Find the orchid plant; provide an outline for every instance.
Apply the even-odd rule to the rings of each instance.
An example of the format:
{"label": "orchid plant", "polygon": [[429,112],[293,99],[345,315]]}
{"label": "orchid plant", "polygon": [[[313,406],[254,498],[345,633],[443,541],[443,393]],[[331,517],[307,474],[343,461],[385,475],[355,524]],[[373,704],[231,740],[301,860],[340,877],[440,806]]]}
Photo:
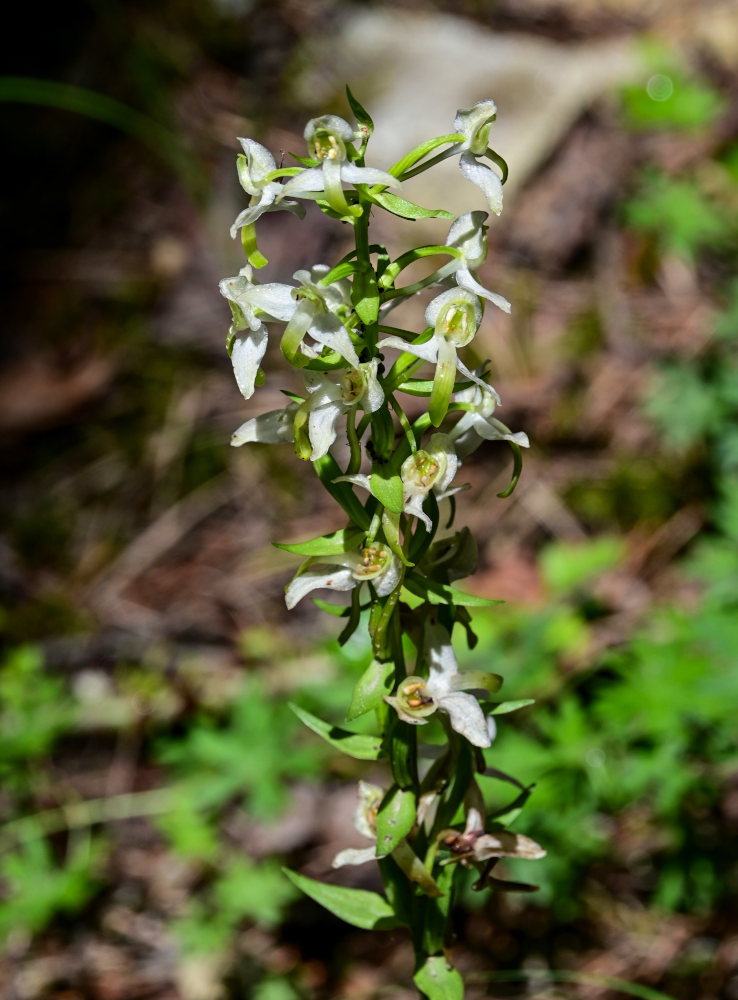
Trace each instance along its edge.
{"label": "orchid plant", "polygon": [[[490,99],[458,111],[451,132],[418,145],[385,171],[364,163],[374,123],[347,88],[356,126],[332,114],[313,119],[306,125],[307,158],[295,157],[298,166],[278,167],[271,153],[253,139],[239,139],[238,178],[250,201],[233,223],[232,234],[239,235],[248,261],[238,275],[220,282],[233,316],[227,343],[238,387],[248,400],[262,382],[270,331],[279,326],[281,352],[295,374],[284,408],[249,418],[233,434],[232,443],[292,444],[298,458],[309,461],[346,520],[334,533],[281,547],[305,559],[285,591],[288,609],[317,592],[329,590],[350,595],[339,605],[314,596],[317,607],[344,620],[339,642],[368,627],[374,660],[358,682],[346,714],[348,722],[373,712],[376,722],[373,735],[336,727],[295,706],[296,713],[319,737],[358,760],[387,762],[385,785],[361,781],[355,826],[371,845],[340,851],[333,866],[377,862],[384,894],[321,882],[287,871],[294,884],[338,916],[362,928],[407,927],[416,953],[415,984],[429,1000],[462,998],[463,980],[452,964],[449,913],[465,869],[476,868],[475,890],[531,889],[492,875],[500,858],[541,858],[545,852],[532,840],[508,829],[531,791],[489,764],[484,753],[495,741],[495,718],[528,703],[495,700],[503,679],[493,672],[460,670],[453,644],[461,633],[472,648],[476,640],[469,609],[495,603],[459,590],[454,582],[474,572],[477,549],[468,528],[452,528],[462,462],[484,441],[506,441],[513,453],[513,476],[506,497],[518,481],[527,435],[511,431],[493,415],[500,400],[483,367],[472,370],[460,356],[473,342],[488,303],[509,313],[508,300],[482,286],[475,273],[487,258],[486,211],[471,211],[456,218],[444,210],[423,208],[406,197],[410,179],[447,157],[458,156],[461,174],[480,188],[492,213],[501,212],[507,167],[488,143],[497,108]],[[305,199],[354,232],[354,248],[339,261],[295,272],[293,284],[258,281],[254,272],[268,263],[257,246],[256,223],[264,213],[284,209],[303,217]],[[418,247],[393,258],[387,247],[369,241],[369,216],[380,209],[404,219],[450,220],[446,242]],[[414,296],[427,294],[424,329],[418,332],[387,324],[387,314]],[[513,784],[514,800],[494,813],[487,810],[480,782],[487,776]],[[402,284],[403,271],[425,258],[441,259],[422,279]],[[422,366],[431,366],[430,378],[417,377]]]}

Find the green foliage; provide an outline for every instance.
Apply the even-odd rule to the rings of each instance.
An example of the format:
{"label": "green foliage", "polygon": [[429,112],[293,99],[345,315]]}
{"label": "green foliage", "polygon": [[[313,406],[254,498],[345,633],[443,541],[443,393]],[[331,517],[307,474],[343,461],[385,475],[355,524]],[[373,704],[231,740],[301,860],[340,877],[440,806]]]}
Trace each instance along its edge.
{"label": "green foliage", "polygon": [[540,554],[540,567],[543,579],[554,594],[566,593],[587,584],[590,580],[618,564],[622,557],[623,546],[618,538],[603,536],[578,546],[570,544],[552,543]]}
{"label": "green foliage", "polygon": [[649,74],[648,79],[624,88],[622,94],[623,106],[627,124],[635,130],[657,129],[680,130],[695,130],[710,124],[725,111],[726,102],[719,92],[699,80],[689,76],[683,68],[674,64],[673,58],[664,59],[662,55],[649,61],[656,71]]}
{"label": "green foliage", "polygon": [[53,856],[49,845],[42,835],[30,837],[19,849],[0,858],[0,879],[5,887],[4,898],[0,903],[0,940],[15,932],[35,933],[43,929],[53,917],[63,913],[76,913],[93,894],[96,888],[95,866],[103,849],[103,842],[99,840],[91,841],[87,838],[71,847],[63,863],[59,864]]}
{"label": "green foliage", "polygon": [[29,779],[29,768],[48,753],[58,738],[73,727],[75,719],[74,706],[61,681],[44,670],[43,654],[36,646],[24,645],[8,652],[0,668],[0,779],[6,788],[18,792],[25,788]]}
{"label": "green foliage", "polygon": [[738,423],[733,419],[738,407],[738,356],[734,347],[738,336],[738,281],[729,288],[727,307],[715,325],[714,338],[701,357],[684,361],[679,359],[664,364],[655,377],[644,402],[645,411],[660,431],[668,448],[678,454],[698,446],[712,456],[718,473],[725,474],[738,469]]}
{"label": "green foliage", "polygon": [[217,810],[233,799],[243,800],[250,810],[264,819],[273,818],[286,802],[285,781],[318,774],[321,758],[320,752],[311,742],[300,745],[295,737],[297,724],[287,704],[267,695],[263,681],[253,676],[248,678],[240,694],[229,707],[226,718],[220,723],[209,715],[200,715],[182,739],[164,739],[159,746],[159,760],[173,768],[178,786],[198,810]]}
{"label": "green foliage", "polygon": [[399,925],[393,908],[386,899],[377,893],[319,882],[285,868],[284,873],[297,888],[344,921],[362,929],[390,929]]}
{"label": "green foliage", "polygon": [[229,856],[223,859],[221,874],[195,898],[190,901],[185,913],[174,921],[173,929],[184,952],[189,954],[221,952],[229,946],[238,927],[247,920],[265,928],[276,927],[283,919],[286,908],[298,894],[284,876],[277,862],[272,859],[263,859],[256,863],[243,854]]}
{"label": "green foliage", "polygon": [[644,175],[636,195],[625,205],[625,217],[629,226],[651,236],[660,252],[670,252],[689,259],[693,258],[702,250],[724,244],[734,227],[724,209],[703,191],[698,183],[691,179],[673,179],[650,168]]}
{"label": "green foliage", "polygon": [[423,965],[414,976],[414,981],[421,991],[431,1000],[462,1000],[464,993],[464,986],[462,978],[458,971],[449,965],[444,955],[429,956]]}
{"label": "green foliage", "polygon": [[[738,869],[726,846],[715,842],[724,778],[738,763],[731,709],[738,695],[738,676],[734,668],[734,652],[738,647],[738,599],[734,591],[738,572],[738,549],[722,539],[702,544],[689,568],[703,580],[705,590],[698,611],[665,607],[623,647],[600,658],[597,668],[580,677],[564,696],[551,697],[558,687],[552,653],[565,657],[577,653],[575,628],[569,641],[549,647],[542,640],[556,620],[550,609],[513,614],[495,637],[483,632],[482,649],[474,652],[499,664],[508,647],[519,650],[512,669],[525,684],[524,692],[550,699],[532,715],[521,713],[522,723],[505,723],[487,759],[496,769],[513,770],[525,782],[537,783],[526,809],[526,829],[549,850],[538,869],[544,901],[569,918],[579,910],[587,879],[592,879],[595,860],[619,856],[618,830],[621,823],[629,827],[630,848],[651,862],[639,881],[639,890],[664,907],[702,909],[735,891]],[[583,636],[590,630],[581,600],[573,589],[565,601]],[[738,530],[738,504],[732,498],[723,507],[722,524]],[[557,545],[556,560],[565,554]],[[544,551],[543,566],[552,558]],[[578,546],[572,556],[582,558]]]}

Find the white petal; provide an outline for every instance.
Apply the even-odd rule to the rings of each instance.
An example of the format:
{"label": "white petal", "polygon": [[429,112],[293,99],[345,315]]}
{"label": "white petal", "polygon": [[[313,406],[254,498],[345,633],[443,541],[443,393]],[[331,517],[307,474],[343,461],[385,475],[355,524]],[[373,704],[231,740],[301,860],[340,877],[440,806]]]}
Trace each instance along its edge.
{"label": "white petal", "polygon": [[473,746],[486,747],[492,745],[484,714],[478,702],[474,696],[463,692],[454,692],[446,695],[438,702],[440,708],[449,715],[452,728],[467,739]]}
{"label": "white petal", "polygon": [[452,678],[458,676],[458,665],[448,631],[441,624],[431,624],[426,626],[425,633],[425,643],[429,664],[429,677],[426,687],[429,695],[437,701],[452,691]]}
{"label": "white petal", "polygon": [[277,192],[273,190],[274,186],[278,189],[279,185],[267,185],[261,192],[259,200],[242,211],[237,217],[230,229],[230,234],[232,238],[236,238],[239,229],[244,226],[254,223],[262,214],[268,210],[274,201]]}
{"label": "white petal", "polygon": [[336,568],[331,572],[312,572],[308,571],[294,578],[286,588],[285,599],[287,608],[291,609],[309,593],[316,589],[326,588],[338,591],[348,591],[358,585],[349,569]]}
{"label": "white petal", "polygon": [[532,839],[508,830],[500,830],[492,833],[487,833],[477,838],[474,847],[474,855],[476,859],[481,861],[496,857],[539,859],[546,855],[546,851]]}
{"label": "white petal", "polygon": [[358,783],[358,799],[353,818],[355,829],[366,838],[376,841],[376,834],[373,821],[378,807],[385,794],[385,789],[375,784],[360,779]]}
{"label": "white petal", "polygon": [[388,596],[395,588],[400,580],[401,572],[401,565],[399,560],[393,555],[382,575],[371,580],[379,597],[383,597]]}
{"label": "white petal", "polygon": [[309,334],[319,343],[328,347],[339,354],[354,368],[358,368],[360,363],[358,355],[351,341],[348,331],[333,313],[318,313],[308,330]]}
{"label": "white petal", "polygon": [[327,453],[337,436],[336,422],[345,409],[339,404],[334,402],[329,402],[310,409],[308,421],[308,435],[312,447],[311,460],[316,461]]}
{"label": "white petal", "polygon": [[494,402],[499,402],[499,397],[495,389],[481,379],[464,365],[457,357],[456,367],[465,377],[475,383],[482,391],[486,393],[496,401]]}
{"label": "white petal", "polygon": [[466,152],[461,155],[459,165],[461,171],[465,178],[479,187],[485,195],[490,211],[497,215],[501,213],[503,206],[503,189],[501,179],[493,169],[477,161],[471,153]]}
{"label": "white petal", "polygon": [[332,133],[338,137],[344,142],[349,142],[353,140],[354,136],[354,130],[350,124],[344,119],[339,116],[331,114],[327,114],[309,120],[306,125],[303,133],[305,141],[309,144],[312,138],[317,131],[325,131]]}
{"label": "white petal", "polygon": [[378,359],[374,359],[370,362],[360,365],[360,369],[364,375],[366,383],[366,388],[360,402],[364,409],[370,412],[376,412],[381,406],[384,400],[384,392],[377,378]]}
{"label": "white petal", "polygon": [[378,343],[378,348],[393,348],[399,350],[404,351],[431,363],[437,363],[438,347],[437,341],[435,337],[423,344],[411,344],[396,336],[389,336]]}
{"label": "white petal", "polygon": [[477,102],[469,108],[458,109],[454,120],[454,130],[458,133],[462,133],[465,137],[464,148],[468,148],[473,142],[478,129],[483,126],[496,115],[496,106],[493,100],[489,99]]}
{"label": "white petal", "polygon": [[429,516],[423,511],[422,506],[426,493],[414,494],[407,498],[403,508],[405,513],[418,518],[423,522],[429,532],[432,532],[432,522]]}
{"label": "white petal", "polygon": [[371,492],[370,477],[364,474],[356,474],[352,475],[337,476],[334,482],[348,482],[354,485],[359,486]]}
{"label": "white petal", "polygon": [[336,869],[348,865],[357,865],[376,860],[376,845],[364,848],[348,848],[343,850],[336,855],[332,862],[332,867]]}
{"label": "white petal", "polygon": [[264,177],[276,169],[276,163],[274,157],[268,149],[259,143],[251,139],[239,137],[238,140],[241,144],[247,159],[247,169],[239,168],[239,178],[242,185],[248,193],[255,194],[263,185]]}
{"label": "white petal", "polygon": [[287,196],[299,196],[303,192],[320,192],[324,190],[325,182],[322,167],[314,167],[304,169],[298,174],[288,180],[284,185],[279,200]]}
{"label": "white petal", "polygon": [[242,296],[253,308],[259,308],[269,317],[282,322],[288,322],[292,317],[297,307],[297,300],[292,296],[293,287],[287,284],[271,282],[273,283],[255,284]]}
{"label": "white petal", "polygon": [[486,243],[484,223],[488,213],[481,211],[476,211],[462,214],[452,223],[447,236],[446,245],[452,246],[461,250],[468,267],[477,267],[483,262],[486,256]]}
{"label": "white petal", "polygon": [[433,486],[434,493],[441,494],[445,492],[456,475],[458,467],[458,459],[454,449],[452,440],[448,434],[436,433],[431,436],[429,443],[428,450],[431,455],[440,461],[441,465],[445,465],[445,470]]}
{"label": "white petal", "polygon": [[257,330],[238,335],[234,338],[231,355],[234,373],[238,387],[245,399],[249,399],[253,395],[255,380],[259,366],[267,348],[268,336],[267,328],[262,324]]}
{"label": "white petal", "polygon": [[461,266],[456,273],[456,280],[458,285],[471,291],[493,303],[504,312],[509,314],[511,310],[510,302],[502,296],[486,289],[476,280],[467,268]]}
{"label": "white petal", "polygon": [[287,409],[271,411],[246,421],[231,436],[231,446],[240,446],[246,443],[259,443],[274,444],[292,441],[294,434],[293,430],[294,412],[297,408],[295,404],[291,404]]}
{"label": "white petal", "polygon": [[383,700],[394,708],[399,718],[403,721],[416,726],[428,724],[428,719],[411,715],[403,709],[398,700],[395,696],[384,696]]}
{"label": "white petal", "polygon": [[530,444],[527,434],[524,432],[507,432],[499,422],[495,420],[480,420],[473,428],[479,436],[486,440],[504,440],[512,442],[522,447],[528,448]]}
{"label": "white petal", "polygon": [[360,167],[346,162],[341,169],[341,179],[347,183],[372,185],[379,184],[397,188],[401,186],[397,178],[383,170],[369,167]]}
{"label": "white petal", "polygon": [[252,330],[257,331],[261,326],[261,320],[255,315],[254,310],[248,299],[248,292],[254,287],[251,278],[250,268],[245,268],[236,276],[223,279],[219,282],[220,293],[230,302],[238,306],[241,310],[247,323]]}

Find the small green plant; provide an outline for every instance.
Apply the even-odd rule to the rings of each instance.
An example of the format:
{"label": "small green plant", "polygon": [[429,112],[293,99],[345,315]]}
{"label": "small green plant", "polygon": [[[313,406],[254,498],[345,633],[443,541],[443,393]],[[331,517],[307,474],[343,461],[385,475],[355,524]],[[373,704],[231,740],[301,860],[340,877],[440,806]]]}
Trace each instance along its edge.
{"label": "small green plant", "polygon": [[661,45],[652,42],[642,46],[645,67],[642,81],[626,86],[622,93],[626,123],[632,130],[693,130],[702,128],[710,124],[726,110],[726,101],[721,93],[690,73],[683,64]]}
{"label": "small green plant", "polygon": [[[700,911],[734,893],[738,870],[726,844],[720,842],[720,812],[726,777],[738,763],[730,707],[738,693],[733,651],[738,648],[738,607],[733,584],[738,575],[735,525],[732,534],[701,545],[687,569],[702,580],[704,591],[698,610],[665,607],[619,649],[602,655],[561,692],[566,679],[556,668],[578,658],[591,630],[584,593],[571,579],[543,611],[514,610],[498,619],[494,633],[482,631],[476,655],[494,659],[526,696],[537,697],[538,709],[501,728],[495,750],[495,766],[504,771],[513,767],[524,783],[536,783],[536,792],[526,807],[530,832],[553,847],[539,868],[542,898],[567,920],[581,911],[595,862],[610,858],[619,863],[618,831],[622,823],[629,828],[629,849],[638,851],[640,873],[634,882],[644,898],[667,907]],[[554,560],[543,551],[543,567],[564,558],[565,550],[557,544]],[[586,546],[572,549],[572,562],[585,562]],[[593,565],[599,557],[596,542],[591,553]],[[565,639],[551,644],[552,631]]]}
{"label": "small green plant", "polygon": [[205,890],[189,901],[186,911],[173,922],[173,930],[186,954],[223,952],[232,945],[235,930],[247,920],[265,928],[275,928],[283,920],[286,908],[298,894],[284,877],[278,862],[272,859],[260,860],[257,864],[245,855],[232,855],[220,858],[220,873]]}
{"label": "small green plant", "polygon": [[659,253],[670,252],[691,260],[703,250],[724,244],[735,228],[735,224],[713,197],[707,194],[695,179],[670,177],[649,168],[643,176],[639,189],[626,206],[626,221],[632,228],[648,235],[654,242]]}
{"label": "small green plant", "polygon": [[29,791],[33,783],[32,776],[34,768],[42,762],[59,738],[73,728],[76,716],[74,704],[61,680],[45,670],[43,654],[37,646],[23,645],[9,651],[0,666],[0,780],[6,789],[17,795]]}
{"label": "small green plant", "polygon": [[0,857],[0,883],[3,897],[0,901],[0,940],[6,940],[13,934],[32,934],[44,929],[51,919],[62,914],[74,914],[90,899],[98,885],[96,867],[106,847],[101,838],[91,838],[86,834],[70,843],[63,861],[59,863],[40,830],[34,834],[31,829],[30,835],[17,849]]}
{"label": "small green plant", "polygon": [[[212,842],[196,816],[214,815],[231,800],[241,802],[250,812],[264,819],[272,819],[286,803],[286,781],[316,775],[324,758],[321,748],[295,739],[297,723],[287,704],[267,695],[262,679],[251,675],[221,721],[211,714],[201,714],[191,725],[183,738],[161,740],[157,758],[172,769],[178,805],[170,816],[161,821],[183,853],[191,853],[198,844],[207,852]],[[185,814],[191,818],[189,823],[178,822]]]}

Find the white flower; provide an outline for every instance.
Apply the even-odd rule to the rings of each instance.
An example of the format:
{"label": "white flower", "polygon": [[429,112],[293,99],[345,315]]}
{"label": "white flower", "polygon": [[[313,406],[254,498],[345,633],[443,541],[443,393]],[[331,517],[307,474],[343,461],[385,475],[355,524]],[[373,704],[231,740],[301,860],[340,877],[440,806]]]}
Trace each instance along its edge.
{"label": "white flower", "polygon": [[376,785],[360,780],[359,785],[359,798],[353,819],[355,829],[363,836],[372,841],[372,845],[364,848],[348,848],[339,852],[333,860],[332,867],[339,868],[348,865],[356,865],[365,863],[376,859],[376,819],[378,810],[385,793],[384,789]]}
{"label": "white flower", "polygon": [[237,447],[247,443],[258,443],[273,444],[291,442],[294,438],[294,421],[298,408],[298,403],[292,402],[284,409],[271,411],[246,421],[235,430],[231,437],[231,445]]}
{"label": "white flower", "polygon": [[465,865],[482,863],[494,858],[510,858],[539,859],[546,856],[546,851],[537,843],[527,836],[502,829],[489,833],[485,832],[483,816],[477,808],[468,808],[464,833],[455,834],[451,831],[444,839],[444,843],[455,856],[452,860],[459,861]]}
{"label": "white flower", "polygon": [[292,609],[306,595],[316,589],[325,588],[337,591],[349,591],[365,582],[371,582],[379,596],[386,596],[394,590],[400,580],[401,570],[399,561],[384,544],[376,543],[353,552],[327,557],[316,557],[308,561],[307,568],[294,577],[286,589],[286,602],[288,609]]}
{"label": "white flower", "polygon": [[403,488],[403,511],[422,520],[429,532],[433,530],[430,518],[423,512],[422,506],[431,490],[439,501],[464,488],[449,488],[457,472],[458,460],[450,438],[446,434],[436,433],[431,436],[427,450],[419,450],[410,455],[402,464],[400,472]]}
{"label": "white flower", "polygon": [[473,409],[467,411],[449,433],[458,456],[462,458],[468,456],[481,444],[482,440],[504,440],[527,448],[530,444],[528,437],[524,432],[512,432],[501,422],[493,417],[496,406],[501,402],[497,393],[491,386],[485,386],[486,391],[482,391],[477,386],[456,393],[455,401],[471,405]]}
{"label": "white flower", "polygon": [[250,205],[239,214],[231,228],[231,236],[235,238],[240,228],[254,224],[263,213],[280,209],[288,209],[301,217],[305,215],[304,208],[299,203],[283,197],[283,186],[278,180],[269,180],[269,175],[277,169],[273,155],[263,146],[254,140],[238,137],[244,151],[237,159],[237,167],[240,184],[251,197]]}
{"label": "white flower", "polygon": [[[422,506],[425,499],[432,490],[439,501],[466,487],[449,488],[457,470],[458,462],[454,449],[448,435],[438,433],[431,436],[427,450],[421,449],[413,453],[403,462],[400,472],[403,488],[403,509],[406,514],[420,518],[430,532],[432,528],[431,519],[424,513]],[[336,477],[336,482],[347,482],[365,489],[375,496],[369,476],[361,473]]]}
{"label": "white flower", "polygon": [[[377,814],[386,791],[380,787],[360,780],[359,785],[359,801],[354,816],[354,826],[361,835],[371,840],[373,844],[364,848],[348,848],[339,852],[333,860],[332,867],[339,868],[348,865],[357,865],[377,860],[376,849],[377,833],[376,828]],[[417,884],[427,896],[438,897],[443,894],[439,887],[407,841],[402,839],[391,852],[391,857],[409,880]],[[419,816],[418,822],[422,821]]]}
{"label": "white flower", "polygon": [[442,270],[453,268],[453,277],[458,285],[489,301],[506,313],[510,313],[511,309],[510,303],[502,296],[486,289],[477,281],[472,272],[484,262],[487,252],[486,227],[484,223],[488,213],[481,211],[476,211],[462,214],[452,223],[447,236],[446,245],[461,251],[462,255]]}
{"label": "white flower", "polygon": [[458,147],[462,150],[458,166],[465,178],[480,187],[484,194],[491,212],[497,215],[501,213],[503,205],[503,191],[501,179],[496,172],[481,162],[477,158],[486,155],[489,133],[496,116],[496,106],[493,100],[483,100],[468,108],[458,109],[454,122],[455,131],[464,135],[464,140]]}
{"label": "white flower", "polygon": [[310,155],[320,161],[320,165],[302,170],[284,185],[281,196],[311,197],[323,196],[335,212],[342,216],[361,214],[357,206],[348,206],[341,183],[393,186],[398,188],[401,184],[393,175],[375,168],[357,166],[349,161],[346,147],[355,137],[354,129],[343,119],[334,115],[325,115],[309,121],[304,132]]}
{"label": "white flower", "polygon": [[475,746],[486,747],[491,745],[493,734],[476,696],[467,692],[471,690],[497,690],[502,682],[497,675],[484,672],[460,673],[449,635],[445,628],[438,624],[426,625],[425,645],[429,668],[428,680],[415,676],[407,677],[399,686],[395,695],[385,698],[395,709],[402,720],[415,725],[425,724],[427,716],[439,709],[448,714],[451,727]]}
{"label": "white flower", "polygon": [[246,400],[253,394],[256,376],[267,346],[268,334],[266,323],[278,321],[287,323],[282,343],[283,349],[293,363],[299,363],[301,347],[308,358],[317,356],[316,350],[302,343],[307,333],[320,345],[337,352],[354,368],[358,367],[359,360],[348,333],[337,312],[349,313],[351,307],[349,282],[339,281],[323,287],[318,282],[330,269],[325,265],[316,265],[311,272],[297,271],[293,277],[302,284],[296,287],[280,283],[255,283],[252,279],[252,268],[247,265],[235,277],[223,279],[219,285],[221,293],[229,302],[233,316],[230,332],[232,338],[231,357],[238,386]]}
{"label": "white flower", "polygon": [[[298,454],[314,461],[325,455],[337,437],[336,423],[340,417],[351,409],[359,406],[374,413],[384,402],[384,393],[377,378],[378,358],[345,372],[337,382],[335,375],[312,372],[303,372],[309,397],[299,408],[295,421],[295,437],[299,444]],[[304,426],[307,422],[307,444],[304,440]]]}
{"label": "white flower", "polygon": [[412,344],[396,336],[385,337],[378,345],[379,349],[392,348],[404,351],[436,365],[429,405],[431,420],[435,426],[439,426],[447,412],[457,369],[466,378],[477,383],[482,390],[493,391],[461,362],[457,353],[458,348],[468,345],[475,335],[482,317],[482,309],[478,296],[467,289],[456,287],[442,293],[430,301],[425,313],[426,325],[435,327],[431,339],[421,344]]}

